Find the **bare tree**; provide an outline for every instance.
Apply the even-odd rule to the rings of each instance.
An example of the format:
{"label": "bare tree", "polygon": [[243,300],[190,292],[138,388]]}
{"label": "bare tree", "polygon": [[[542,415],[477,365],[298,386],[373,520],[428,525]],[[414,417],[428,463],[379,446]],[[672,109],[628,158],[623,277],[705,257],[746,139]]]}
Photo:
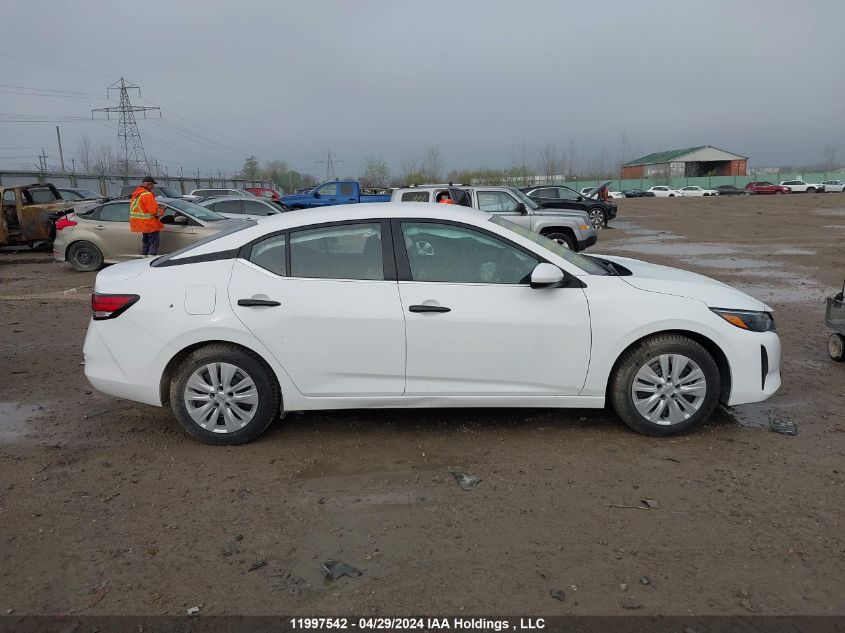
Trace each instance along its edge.
{"label": "bare tree", "polygon": [[364,171],[360,176],[359,179],[364,186],[371,187],[382,188],[388,186],[391,179],[391,175],[390,170],[383,159],[371,158],[367,160]]}
{"label": "bare tree", "polygon": [[115,157],[110,145],[100,145],[93,153],[91,164],[91,169],[100,174],[104,175],[115,171],[117,166]]}
{"label": "bare tree", "polygon": [[839,165],[837,159],[837,146],[830,144],[824,146],[824,168],[826,172],[836,170]]}
{"label": "bare tree", "polygon": [[402,171],[402,178],[405,184],[412,184],[416,181],[414,177],[419,171],[419,161],[416,151],[411,150],[402,161],[401,167]]}
{"label": "bare tree", "polygon": [[90,172],[92,165],[92,152],[90,140],[86,137],[83,137],[78,146],[76,152],[76,158],[79,163],[80,170],[85,173]]}
{"label": "bare tree", "polygon": [[561,162],[556,148],[550,144],[548,144],[540,150],[538,160],[538,167],[539,173],[543,175],[547,183],[552,181],[556,177],[560,175],[563,170],[561,168]]}
{"label": "bare tree", "polygon": [[440,174],[442,169],[442,161],[439,147],[434,145],[429,145],[424,148],[421,164],[420,171],[425,181],[431,183],[437,182],[440,178]]}
{"label": "bare tree", "polygon": [[578,154],[574,139],[570,139],[568,145],[567,170],[567,179],[573,179],[579,170],[576,162],[578,158]]}

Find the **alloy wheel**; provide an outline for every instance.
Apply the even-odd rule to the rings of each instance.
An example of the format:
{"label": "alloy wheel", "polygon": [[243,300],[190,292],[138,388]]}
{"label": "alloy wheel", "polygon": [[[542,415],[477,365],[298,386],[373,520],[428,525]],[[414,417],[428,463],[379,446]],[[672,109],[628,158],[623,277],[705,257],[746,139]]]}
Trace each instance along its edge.
{"label": "alloy wheel", "polygon": [[631,388],[632,401],[636,409],[644,418],[653,423],[666,426],[681,423],[688,419],[700,409],[707,393],[707,383],[704,372],[692,359],[680,354],[662,354],[645,363],[635,375]]}
{"label": "alloy wheel", "polygon": [[604,223],[605,215],[603,210],[596,208],[589,210],[589,219],[592,226],[595,230],[602,230]]}

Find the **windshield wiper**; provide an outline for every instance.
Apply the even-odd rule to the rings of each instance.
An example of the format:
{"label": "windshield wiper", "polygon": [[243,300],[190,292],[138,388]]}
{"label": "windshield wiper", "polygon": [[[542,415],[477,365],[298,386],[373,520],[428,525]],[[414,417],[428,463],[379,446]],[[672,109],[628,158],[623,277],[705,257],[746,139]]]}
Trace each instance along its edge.
{"label": "windshield wiper", "polygon": [[595,256],[589,256],[585,255],[585,257],[595,262],[607,271],[605,274],[607,276],[621,276],[621,273],[611,261],[599,258]]}

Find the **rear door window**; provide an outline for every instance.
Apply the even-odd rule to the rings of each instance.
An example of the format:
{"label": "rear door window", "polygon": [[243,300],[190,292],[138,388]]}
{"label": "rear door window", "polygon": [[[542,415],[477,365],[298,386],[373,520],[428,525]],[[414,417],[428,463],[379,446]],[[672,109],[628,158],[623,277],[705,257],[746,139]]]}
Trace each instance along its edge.
{"label": "rear door window", "polygon": [[413,191],[409,192],[404,192],[401,196],[401,201],[414,202],[429,202],[430,196],[428,191]]}
{"label": "rear door window", "polygon": [[290,234],[290,276],[295,277],[331,279],[384,280],[384,275],[380,223],[358,223],[297,231]]}
{"label": "rear door window", "polygon": [[99,220],[109,222],[129,222],[129,203],[123,202],[103,206],[99,213]]}
{"label": "rear door window", "polygon": [[267,216],[273,213],[264,203],[256,200],[245,200],[242,202],[243,206],[243,212],[246,214],[258,216]]}
{"label": "rear door window", "polygon": [[243,206],[243,202],[240,200],[225,200],[213,204],[211,207],[214,212],[219,213],[236,214],[240,215],[244,213]]}

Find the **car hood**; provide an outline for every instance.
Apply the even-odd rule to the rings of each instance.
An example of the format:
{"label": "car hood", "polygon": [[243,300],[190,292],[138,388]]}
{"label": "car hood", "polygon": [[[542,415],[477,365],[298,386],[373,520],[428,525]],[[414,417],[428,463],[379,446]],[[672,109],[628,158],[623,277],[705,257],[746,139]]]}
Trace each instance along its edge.
{"label": "car hood", "polygon": [[589,224],[589,217],[586,212],[575,209],[563,209],[543,208],[533,211],[533,215],[544,216],[554,216],[558,217],[562,216],[583,219]]}
{"label": "car hood", "polygon": [[631,271],[631,275],[620,277],[628,284],[640,290],[686,297],[704,302],[708,307],[758,311],[773,311],[766,304],[728,285],[703,275],[675,268],[653,264],[639,260],[624,257],[597,255],[603,259],[618,263]]}
{"label": "car hood", "polygon": [[602,188],[609,186],[613,181],[606,181],[594,187],[590,190],[583,194],[585,197],[590,198],[594,197]]}

